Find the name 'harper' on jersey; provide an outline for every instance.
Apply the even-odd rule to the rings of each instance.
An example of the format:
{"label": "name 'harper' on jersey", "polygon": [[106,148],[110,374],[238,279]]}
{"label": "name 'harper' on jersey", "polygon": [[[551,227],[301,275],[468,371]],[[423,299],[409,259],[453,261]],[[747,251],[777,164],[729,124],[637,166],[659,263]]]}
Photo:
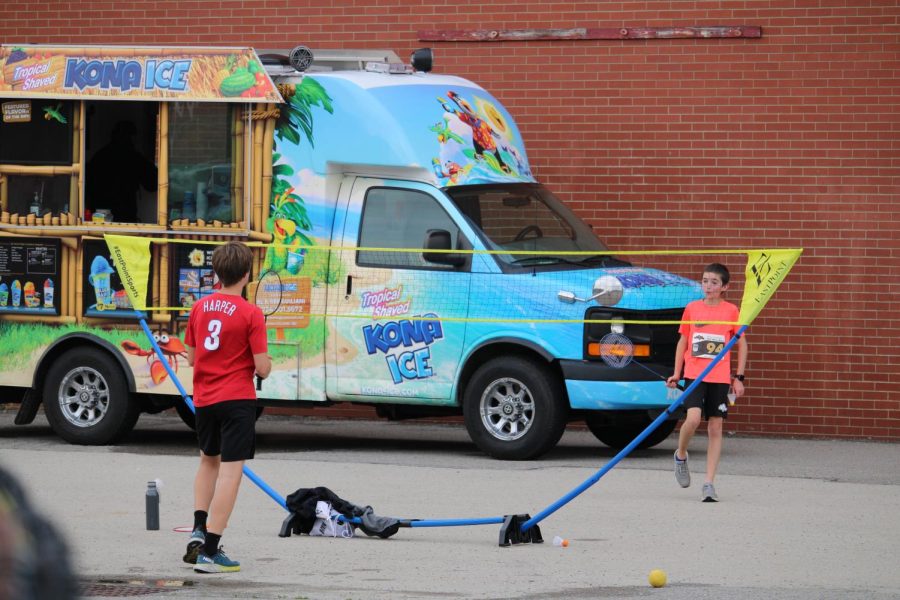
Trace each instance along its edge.
{"label": "name 'harper' on jersey", "polygon": [[201,303],[201,307],[204,312],[220,312],[230,316],[234,313],[238,306],[233,303],[222,300],[217,300],[213,301],[207,300]]}

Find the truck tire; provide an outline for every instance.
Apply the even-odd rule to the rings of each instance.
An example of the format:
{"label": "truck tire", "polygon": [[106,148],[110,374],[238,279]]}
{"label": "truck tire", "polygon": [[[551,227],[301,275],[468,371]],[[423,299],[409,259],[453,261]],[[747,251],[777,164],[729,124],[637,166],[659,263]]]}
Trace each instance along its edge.
{"label": "truck tire", "polygon": [[547,366],[522,357],[506,356],[492,359],[477,369],[466,387],[463,407],[466,426],[471,439],[483,451],[493,457],[506,460],[525,460],[538,457],[554,447],[562,435],[567,422],[568,406],[557,377]]}
{"label": "truck tire", "polygon": [[43,387],[43,402],[49,423],[56,434],[69,443],[85,445],[103,445],[115,442],[132,430],[140,413],[140,404],[130,396],[125,377],[119,364],[107,353],[96,348],[78,347],[67,351],[55,360],[48,371]]}
{"label": "truck tire", "polygon": [[[602,421],[588,416],[585,421],[589,429],[598,440],[611,448],[619,450],[625,447],[639,435],[653,421],[648,416],[645,421],[631,422],[619,424],[611,424],[606,420]],[[662,423],[636,447],[640,449],[646,449],[657,445],[667,439],[674,430],[677,424],[677,419],[670,419]]]}
{"label": "truck tire", "polygon": [[181,419],[191,430],[196,431],[196,420],[194,412],[190,409],[182,398],[175,401],[174,407],[178,415]]}

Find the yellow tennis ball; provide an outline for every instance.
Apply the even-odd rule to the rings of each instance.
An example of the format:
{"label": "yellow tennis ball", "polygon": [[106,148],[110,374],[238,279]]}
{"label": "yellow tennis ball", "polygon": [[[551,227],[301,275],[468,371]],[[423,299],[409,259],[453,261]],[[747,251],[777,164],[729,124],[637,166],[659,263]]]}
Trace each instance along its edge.
{"label": "yellow tennis ball", "polygon": [[649,574],[648,580],[651,586],[655,588],[660,588],[665,586],[667,582],[667,576],[664,570],[657,569],[653,569]]}

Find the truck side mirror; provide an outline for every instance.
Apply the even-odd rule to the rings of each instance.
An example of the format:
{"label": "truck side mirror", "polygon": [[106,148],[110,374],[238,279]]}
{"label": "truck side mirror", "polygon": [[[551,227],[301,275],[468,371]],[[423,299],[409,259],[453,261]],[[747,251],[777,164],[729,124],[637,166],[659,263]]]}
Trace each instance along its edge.
{"label": "truck side mirror", "polygon": [[448,251],[452,250],[452,239],[449,231],[441,229],[431,229],[427,231],[423,246],[424,250],[422,254],[423,259],[429,262],[448,265],[456,267],[462,266],[466,261],[466,256],[459,254],[452,254]]}

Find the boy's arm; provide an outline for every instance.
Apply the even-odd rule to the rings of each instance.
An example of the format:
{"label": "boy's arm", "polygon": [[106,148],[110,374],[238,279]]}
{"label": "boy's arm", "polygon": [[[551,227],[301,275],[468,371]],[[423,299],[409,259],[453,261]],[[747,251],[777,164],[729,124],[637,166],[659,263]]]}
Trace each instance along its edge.
{"label": "boy's arm", "polygon": [[[736,375],[744,375],[748,353],[748,344],[745,335],[742,335],[737,343],[738,353],[737,366]],[[734,379],[732,382],[732,386],[737,397],[744,395],[744,383],[739,379]]]}
{"label": "boy's arm", "polygon": [[271,358],[267,353],[253,354],[256,375],[263,379],[267,378],[271,372],[272,366]]}
{"label": "boy's arm", "polygon": [[195,360],[195,351],[194,347],[190,346],[186,346],[187,358],[188,365],[193,367]]}
{"label": "boy's arm", "polygon": [[681,334],[675,350],[675,360],[674,373],[666,381],[668,387],[676,387],[676,384],[681,380],[681,374],[684,362],[684,355],[687,345],[687,339],[684,334]]}

